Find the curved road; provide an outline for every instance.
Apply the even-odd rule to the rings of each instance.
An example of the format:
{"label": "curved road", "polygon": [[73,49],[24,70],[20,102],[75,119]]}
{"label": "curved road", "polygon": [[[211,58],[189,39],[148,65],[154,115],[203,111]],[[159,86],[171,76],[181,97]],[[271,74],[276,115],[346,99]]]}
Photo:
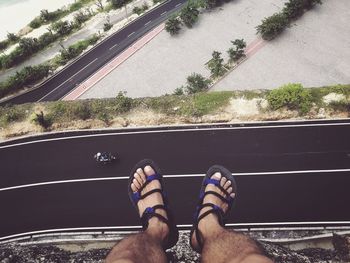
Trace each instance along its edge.
{"label": "curved road", "polygon": [[[236,205],[228,221],[231,226],[321,225],[350,225],[349,195],[350,177],[350,120],[320,122],[279,123],[193,127],[170,129],[121,130],[117,131],[72,133],[27,138],[0,144],[0,165],[1,169],[0,188],[1,225],[0,240],[23,233],[56,229],[115,229],[119,228],[130,229],[137,228],[139,224],[137,216],[127,196],[127,180],[130,170],[137,161],[144,158],[151,158],[158,162],[166,176],[165,183],[178,224],[186,229],[190,226],[202,177],[209,166],[216,163],[224,165],[236,175],[238,187],[238,195]],[[97,165],[92,158],[93,154],[101,150],[117,153],[120,159],[112,165]]]}
{"label": "curved road", "polygon": [[29,102],[46,101],[53,101],[61,99],[63,97],[92,74],[146,33],[162,22],[172,13],[180,9],[182,4],[187,0],[170,0],[163,3],[159,6],[140,17],[93,48],[53,76],[36,88],[27,92],[6,100],[0,101],[0,107],[9,104],[20,104]]}

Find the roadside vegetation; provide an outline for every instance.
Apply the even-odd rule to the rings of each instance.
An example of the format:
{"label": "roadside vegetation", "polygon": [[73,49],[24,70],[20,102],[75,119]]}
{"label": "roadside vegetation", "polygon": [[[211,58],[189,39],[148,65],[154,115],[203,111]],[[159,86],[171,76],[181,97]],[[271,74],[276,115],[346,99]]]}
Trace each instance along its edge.
{"label": "roadside vegetation", "polygon": [[[300,84],[288,84],[273,90],[236,91],[216,92],[195,92],[188,95],[167,95],[159,97],[133,99],[120,92],[116,98],[70,101],[61,101],[0,107],[0,130],[1,136],[18,136],[32,131],[38,132],[37,128],[42,131],[52,131],[76,128],[121,127],[132,125],[133,117],[142,122],[137,125],[145,125],[144,117],[139,116],[148,112],[154,113],[146,118],[155,118],[157,124],[180,123],[225,122],[239,118],[230,109],[235,106],[235,100],[242,100],[249,105],[253,101],[259,109],[260,118],[254,115],[255,120],[265,120],[289,118],[324,118],[333,116],[350,117],[350,85],[341,85],[313,88],[305,88]],[[202,85],[206,85],[200,77],[193,75],[191,81],[201,90]],[[30,127],[24,130],[23,126]]]}
{"label": "roadside vegetation", "polygon": [[322,4],[322,0],[290,0],[285,3],[284,7],[281,12],[276,13],[269,17],[263,19],[262,23],[257,27],[257,33],[261,35],[263,39],[267,40],[271,40],[277,36],[293,21],[299,18],[305,12],[311,9],[318,4]]}
{"label": "roadside vegetation", "polygon": [[217,51],[212,51],[212,58],[205,64],[206,68],[210,71],[210,77],[206,78],[200,74],[194,73],[187,77],[187,84],[181,87],[174,90],[174,95],[192,94],[209,90],[214,84],[222,78],[228,73],[236,67],[241,61],[246,56],[244,50],[246,46],[246,42],[242,39],[237,39],[231,42],[232,46],[226,51],[229,57],[228,61],[225,63],[221,53]]}
{"label": "roadside vegetation", "polygon": [[95,44],[99,40],[99,36],[93,34],[91,37],[85,40],[80,41],[66,48],[62,46],[60,53],[52,59],[45,63],[40,64],[35,66],[29,66],[24,68],[8,78],[4,81],[0,83],[0,98],[4,97],[11,94],[22,90],[28,88],[42,80],[51,74],[55,70],[59,67],[65,65],[71,60],[75,58],[79,55],[90,46]]}
{"label": "roadside vegetation", "polygon": [[192,28],[197,21],[198,21],[201,10],[209,10],[213,9],[222,5],[226,2],[230,2],[232,0],[189,0],[182,8],[179,12],[175,14],[166,21],[165,26],[165,30],[173,36],[178,34],[181,30],[181,26],[185,26],[188,28]]}

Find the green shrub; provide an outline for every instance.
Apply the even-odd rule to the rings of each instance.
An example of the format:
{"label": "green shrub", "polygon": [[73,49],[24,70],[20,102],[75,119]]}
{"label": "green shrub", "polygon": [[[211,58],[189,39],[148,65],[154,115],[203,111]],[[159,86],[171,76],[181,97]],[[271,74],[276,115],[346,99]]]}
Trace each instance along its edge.
{"label": "green shrub", "polygon": [[177,96],[181,95],[184,95],[184,88],[182,87],[178,87],[180,88],[176,88],[173,93],[173,95],[179,95]]}
{"label": "green shrub", "polygon": [[284,30],[284,29],[288,24],[288,20],[285,14],[281,13],[275,13],[275,14],[269,17],[265,18],[259,26],[257,26],[257,32],[261,34],[263,39],[268,40],[270,40],[274,38]]}
{"label": "green shrub", "polygon": [[105,32],[109,31],[113,26],[111,23],[107,22],[105,23],[104,24],[104,28],[103,26],[104,32]]}
{"label": "green shrub", "polygon": [[119,92],[115,100],[115,104],[114,109],[117,113],[123,113],[127,112],[132,108],[132,104],[133,100],[125,95],[125,93],[121,92]]}
{"label": "green shrub", "polygon": [[148,6],[145,2],[141,7],[134,7],[133,9],[133,13],[138,14],[136,15],[140,15],[147,10],[148,10],[149,7]]}
{"label": "green shrub", "polygon": [[29,24],[30,27],[34,29],[39,28],[42,24],[42,19],[41,21],[40,17],[37,17],[33,19]]}
{"label": "green shrub", "polygon": [[45,130],[49,128],[52,124],[52,122],[50,118],[44,115],[43,111],[39,112],[41,113],[33,113],[31,119],[32,122],[40,126]]}
{"label": "green shrub", "polygon": [[287,84],[277,89],[270,91],[267,96],[267,99],[272,110],[276,110],[281,108],[286,107],[291,110],[298,110],[302,114],[307,113],[310,109],[312,105],[312,98],[310,90],[306,89],[300,84]]}
{"label": "green shrub", "polygon": [[185,89],[188,94],[192,94],[208,90],[210,84],[210,80],[207,79],[201,75],[196,73],[192,73],[191,75],[187,77],[187,84],[185,87]]}

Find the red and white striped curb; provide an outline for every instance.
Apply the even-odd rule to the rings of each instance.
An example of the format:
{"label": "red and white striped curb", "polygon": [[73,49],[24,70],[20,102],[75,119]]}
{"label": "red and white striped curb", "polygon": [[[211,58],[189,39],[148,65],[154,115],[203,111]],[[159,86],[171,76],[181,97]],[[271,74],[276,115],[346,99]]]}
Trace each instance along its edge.
{"label": "red and white striped curb", "polygon": [[165,24],[163,23],[138,40],[131,46],[125,50],[111,61],[104,66],[96,72],[86,80],[80,84],[72,91],[65,96],[62,100],[75,100],[81,96],[87,91],[111,72],[134,54],[149,42],[161,32],[164,30]]}

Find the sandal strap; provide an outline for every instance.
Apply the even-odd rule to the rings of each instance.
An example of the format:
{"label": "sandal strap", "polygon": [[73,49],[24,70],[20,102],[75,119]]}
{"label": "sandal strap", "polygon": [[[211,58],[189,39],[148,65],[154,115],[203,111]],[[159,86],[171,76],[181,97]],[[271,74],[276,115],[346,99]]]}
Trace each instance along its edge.
{"label": "sandal strap", "polygon": [[222,226],[224,226],[224,218],[225,212],[218,206],[214,204],[210,203],[206,203],[197,207],[197,211],[196,215],[197,217],[201,209],[202,209],[205,207],[210,207],[212,208],[207,211],[206,211],[196,219],[196,222],[194,226],[195,228],[195,233],[197,242],[200,248],[201,247],[202,249],[203,245],[203,242],[201,237],[199,233],[199,229],[198,227],[201,220],[210,214],[213,214],[217,216],[219,223]]}
{"label": "sandal strap", "polygon": [[220,183],[221,179],[220,180],[209,178],[204,181],[204,186],[207,186],[208,184],[212,184],[219,188],[222,192],[224,192],[226,196],[230,196],[230,195],[227,191],[227,190],[222,187]]}
{"label": "sandal strap", "polygon": [[162,176],[156,173],[155,174],[148,176],[146,176],[146,181],[139,190],[140,193],[150,182],[151,182],[155,180],[159,180],[159,182],[162,178]]}
{"label": "sandal strap", "polygon": [[147,177],[146,181],[140,189],[136,192],[132,193],[132,199],[135,205],[137,205],[138,201],[145,198],[146,197],[153,193],[158,192],[162,194],[162,189],[155,189],[148,192],[142,195],[141,194],[142,190],[151,182],[155,180],[161,180],[162,176],[158,174],[154,174],[152,175]]}
{"label": "sandal strap", "polygon": [[205,196],[209,194],[211,194],[217,197],[224,202],[228,204],[231,204],[233,200],[233,199],[229,194],[227,198],[224,197],[218,193],[214,191],[207,191],[203,193],[200,196],[200,202],[202,202]]}
{"label": "sandal strap", "polygon": [[170,229],[169,220],[162,215],[159,215],[161,214],[155,212],[156,209],[163,209],[168,215],[168,211],[166,206],[164,205],[159,205],[161,204],[151,207],[147,207],[143,213],[140,219],[142,224],[143,230],[146,230],[148,226],[149,222],[149,221],[152,217],[156,217],[163,222],[169,226],[169,230]]}

